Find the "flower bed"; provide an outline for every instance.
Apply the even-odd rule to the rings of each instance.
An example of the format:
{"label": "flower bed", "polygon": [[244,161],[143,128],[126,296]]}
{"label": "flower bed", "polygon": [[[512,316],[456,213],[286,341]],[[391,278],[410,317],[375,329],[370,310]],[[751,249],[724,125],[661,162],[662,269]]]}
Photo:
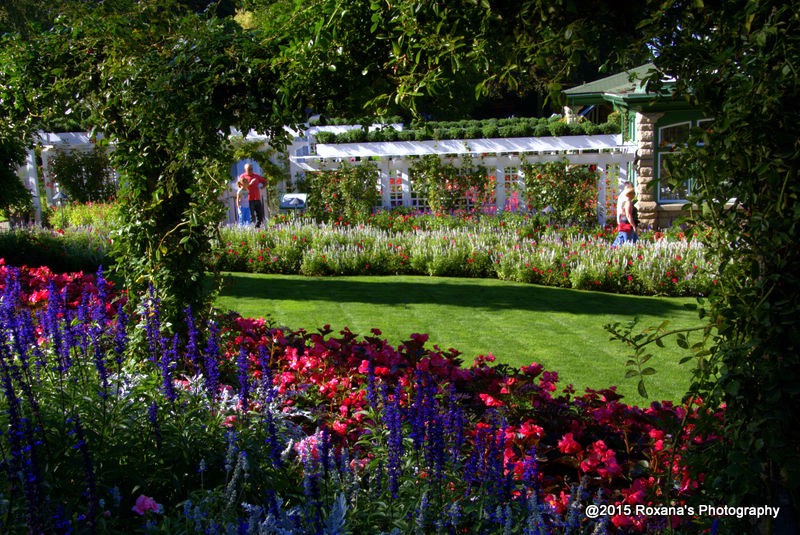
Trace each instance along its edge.
{"label": "flower bed", "polygon": [[216,265],[220,270],[313,275],[378,275],[401,274],[464,277],[494,278],[554,286],[642,295],[694,296],[707,295],[716,280],[712,265],[704,256],[704,248],[698,240],[660,236],[656,239],[641,240],[636,246],[610,247],[611,239],[606,233],[582,234],[576,229],[540,228],[521,218],[515,219],[483,218],[468,222],[454,218],[443,219],[436,216],[385,218],[363,225],[321,225],[299,222],[286,222],[261,231],[238,227],[227,227],[222,230],[223,247],[216,258]]}
{"label": "flower bed", "polygon": [[[254,319],[219,315],[200,328],[189,311],[183,337],[167,335],[160,324],[156,292],[146,296],[131,322],[123,311],[124,297],[98,275],[53,275],[44,270],[17,269],[0,263],[1,463],[6,476],[0,484],[3,531],[63,532],[110,531],[317,533],[459,532],[482,533],[632,533],[688,524],[692,518],[637,515],[635,506],[662,504],[679,506],[698,494],[702,476],[690,474],[683,462],[693,449],[714,438],[698,431],[698,423],[717,420],[698,404],[655,403],[644,410],[624,404],[613,388],[582,393],[558,390],[558,374],[533,363],[518,370],[491,365],[491,356],[479,357],[470,368],[461,367],[457,352],[426,347],[427,336],[415,334],[398,347],[389,346],[377,330],[363,340],[346,331],[286,332]],[[584,512],[588,504],[619,504],[619,514],[589,518]]]}

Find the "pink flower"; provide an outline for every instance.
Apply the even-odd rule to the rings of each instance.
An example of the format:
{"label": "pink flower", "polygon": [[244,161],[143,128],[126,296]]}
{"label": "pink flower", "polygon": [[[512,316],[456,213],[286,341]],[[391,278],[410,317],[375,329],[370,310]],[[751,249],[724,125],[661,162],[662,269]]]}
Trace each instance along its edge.
{"label": "pink flower", "polygon": [[347,423],[343,421],[339,420],[336,420],[333,424],[333,431],[340,435],[346,435],[347,431]]}
{"label": "pink flower", "polygon": [[131,510],[140,515],[143,515],[150,511],[157,513],[162,513],[163,509],[162,505],[158,504],[153,498],[148,497],[144,495],[140,495],[137,499],[135,505]]}
{"label": "pink flower", "polygon": [[498,407],[504,405],[503,401],[497,399],[488,394],[482,393],[478,395],[487,407]]}
{"label": "pink flower", "polygon": [[574,454],[579,453],[582,449],[581,445],[573,438],[573,433],[570,432],[565,434],[558,442],[558,448],[562,453],[567,454]]}
{"label": "pink flower", "polygon": [[534,377],[538,376],[543,370],[543,366],[540,364],[535,362],[527,366],[522,366],[520,369],[521,372],[527,375]]}
{"label": "pink flower", "polygon": [[236,415],[228,415],[223,421],[221,425],[229,428],[233,427],[237,420]]}

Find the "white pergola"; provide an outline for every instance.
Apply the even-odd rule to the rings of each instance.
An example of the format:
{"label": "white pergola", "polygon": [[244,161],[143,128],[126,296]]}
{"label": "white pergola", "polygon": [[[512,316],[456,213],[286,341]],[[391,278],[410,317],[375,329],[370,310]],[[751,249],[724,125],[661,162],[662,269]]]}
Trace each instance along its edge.
{"label": "white pergola", "polygon": [[[629,165],[634,160],[636,146],[622,142],[622,135],[596,135],[592,136],[535,137],[461,140],[374,142],[334,144],[315,144],[312,137],[301,143],[296,143],[289,147],[293,178],[304,173],[336,169],[343,162],[359,163],[369,160],[377,165],[380,175],[378,179],[384,207],[403,206],[416,207],[418,201],[414,196],[413,179],[408,172],[415,159],[433,154],[457,166],[468,156],[475,163],[483,166],[497,178],[496,207],[502,210],[510,198],[511,187],[520,182],[520,165],[523,160],[534,163],[568,160],[571,165],[594,165],[600,174],[598,185],[598,205],[603,208],[598,215],[600,223],[605,223],[607,208],[616,196],[620,184],[628,179]],[[613,190],[613,195],[607,194],[607,185]]]}
{"label": "white pergola", "polygon": [[[295,141],[287,148],[290,166],[289,172],[293,182],[310,172],[337,169],[342,162],[358,163],[368,161],[375,163],[379,170],[378,185],[382,194],[383,207],[406,206],[413,207],[420,206],[413,189],[413,179],[409,174],[409,169],[415,159],[429,155],[435,155],[457,166],[467,157],[488,169],[497,178],[496,205],[500,210],[506,206],[511,186],[520,181],[520,165],[523,159],[531,163],[566,160],[575,165],[594,165],[600,174],[598,189],[599,221],[604,224],[606,208],[612,203],[619,185],[628,179],[629,165],[634,160],[636,145],[623,143],[620,135],[570,136],[424,141],[369,142],[362,143],[320,144],[315,142],[315,134],[324,131],[339,133],[361,126],[323,126],[292,133]],[[50,174],[50,165],[58,150],[83,151],[94,150],[95,141],[88,132],[39,133],[39,143],[42,149],[43,175],[47,201],[51,204],[58,189]],[[39,203],[39,188],[34,153],[30,150],[25,164],[18,174],[33,195],[37,224],[41,224],[41,207]],[[223,200],[228,204],[228,219],[232,224],[236,219],[233,188]],[[252,132],[245,137],[249,141],[269,142],[268,137]],[[241,170],[243,161],[231,166],[231,184]],[[606,194],[609,187],[614,191],[612,195]]]}

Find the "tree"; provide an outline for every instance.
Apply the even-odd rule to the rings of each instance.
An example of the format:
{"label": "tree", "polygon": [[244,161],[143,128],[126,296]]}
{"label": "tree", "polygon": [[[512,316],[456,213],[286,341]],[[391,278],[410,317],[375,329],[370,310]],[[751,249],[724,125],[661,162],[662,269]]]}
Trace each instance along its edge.
{"label": "tree", "polygon": [[0,208],[8,219],[16,215],[23,214],[32,210],[32,200],[30,192],[25,187],[17,174],[17,169],[25,160],[25,146],[14,133],[14,129],[7,125],[3,124],[0,134]]}
{"label": "tree", "polygon": [[[0,63],[0,105],[18,126],[41,124],[68,111],[89,118],[118,144],[114,155],[126,186],[125,226],[119,237],[126,278],[134,290],[151,282],[195,303],[204,302],[196,294],[218,207],[214,200],[225,174],[227,127],[273,131],[310,110],[353,110],[363,105],[380,112],[448,113],[473,98],[534,89],[557,99],[563,85],[584,79],[581,73],[601,64],[610,70],[635,66],[653,55],[662,75],[677,79],[675,98],[691,99],[716,119],[712,131],[695,133],[698,143],[684,151],[683,165],[672,173],[679,181],[691,177],[697,185],[695,198],[712,230],[708,245],[719,257],[720,286],[710,300],[709,317],[719,334],[701,380],[692,389],[712,404],[726,403],[727,449],[705,456],[710,497],[728,504],[790,501],[797,509],[800,480],[798,405],[798,249],[794,244],[799,221],[797,168],[798,150],[798,1],[781,4],[755,1],[636,0],[555,0],[426,2],[421,0],[291,1],[248,0],[254,32],[244,32],[229,21],[194,12],[170,0],[119,1],[88,7],[81,18],[68,13],[48,32],[6,42]],[[181,305],[177,298],[170,302],[174,313]]]}
{"label": "tree", "polygon": [[415,0],[357,0],[344,4],[335,0],[296,1],[290,0],[247,0],[239,20],[260,31],[270,43],[280,42],[282,53],[279,67],[285,74],[285,94],[302,94],[309,108],[328,114],[361,115],[364,106],[379,115],[408,114],[461,119],[499,98],[545,96],[559,100],[562,84],[580,83],[596,76],[597,67],[606,63],[608,70],[638,65],[651,57],[637,29],[638,21],[658,7],[656,2],[594,0],[590,2],[531,0],[519,2],[460,0],[446,3]]}
{"label": "tree", "polygon": [[692,387],[708,404],[726,404],[724,441],[700,460],[710,472],[707,486],[727,504],[782,504],[781,525],[766,526],[765,532],[797,533],[797,525],[787,523],[800,504],[800,363],[800,249],[795,245],[800,219],[798,164],[800,157],[800,86],[796,69],[800,62],[800,2],[777,4],[743,0],[704,6],[702,2],[669,2],[663,15],[642,25],[651,37],[661,75],[651,81],[655,87],[664,76],[677,79],[676,94],[701,108],[715,121],[709,130],[698,130],[673,173],[677,182],[692,178],[696,185],[693,202],[704,209],[699,221],[712,229],[706,244],[719,260],[719,286],[710,300],[710,320],[719,332],[702,381]]}
{"label": "tree", "polygon": [[210,305],[204,278],[213,238],[224,211],[218,197],[227,186],[230,158],[227,136],[233,126],[281,134],[276,126],[289,122],[276,103],[277,78],[268,59],[274,52],[256,43],[231,20],[192,12],[169,0],[90,5],[79,16],[63,15],[50,30],[34,37],[10,39],[2,69],[2,105],[30,132],[65,114],[75,113],[101,128],[106,140],[114,143],[111,162],[120,175],[121,225],[114,238],[118,267],[132,296],[144,293],[150,284],[160,291],[167,321],[177,326],[187,304],[199,313]]}

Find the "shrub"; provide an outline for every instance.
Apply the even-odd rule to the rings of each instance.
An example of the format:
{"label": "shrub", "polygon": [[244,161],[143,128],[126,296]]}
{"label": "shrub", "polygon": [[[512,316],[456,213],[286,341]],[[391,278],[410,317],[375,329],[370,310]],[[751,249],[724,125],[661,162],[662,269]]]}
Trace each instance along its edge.
{"label": "shrub", "polygon": [[561,136],[568,135],[569,130],[569,126],[563,121],[558,120],[550,122],[548,127],[550,132],[552,136]]}
{"label": "shrub", "polygon": [[497,138],[499,135],[499,130],[496,125],[490,124],[491,125],[484,126],[481,130],[484,138]]}
{"label": "shrub", "polygon": [[39,267],[46,266],[57,272],[86,271],[92,272],[97,270],[100,265],[111,267],[115,263],[110,254],[110,246],[108,233],[91,229],[81,229],[71,228],[61,231],[54,231],[32,227],[0,232],[0,258],[4,258],[11,264]]}
{"label": "shrub", "polygon": [[572,165],[565,159],[558,162],[534,163],[523,162],[521,168],[524,179],[524,191],[526,207],[540,212],[549,207],[552,211],[552,220],[567,224],[574,224],[582,226],[591,226],[597,223],[597,187],[598,173],[585,166]]}
{"label": "shrub", "polygon": [[310,176],[307,183],[309,189],[308,206],[308,213],[313,217],[321,221],[342,220],[352,222],[365,220],[371,213],[380,200],[377,184],[378,169],[371,161],[357,165],[343,163],[338,170],[318,172]]}
{"label": "shrub", "polygon": [[331,143],[335,143],[337,140],[337,136],[334,132],[330,132],[322,131],[323,132],[318,132],[315,136],[317,143],[326,144]]}
{"label": "shrub", "polygon": [[111,166],[105,148],[96,146],[88,152],[57,150],[55,156],[50,164],[50,172],[53,178],[61,187],[71,201],[80,203],[99,202],[107,202],[116,196],[117,186],[115,173]]}
{"label": "shrub", "polygon": [[119,216],[119,206],[114,203],[87,203],[83,204],[73,203],[58,207],[55,207],[47,213],[46,222],[49,227],[61,230],[71,227],[88,227],[107,234],[113,227]]}

